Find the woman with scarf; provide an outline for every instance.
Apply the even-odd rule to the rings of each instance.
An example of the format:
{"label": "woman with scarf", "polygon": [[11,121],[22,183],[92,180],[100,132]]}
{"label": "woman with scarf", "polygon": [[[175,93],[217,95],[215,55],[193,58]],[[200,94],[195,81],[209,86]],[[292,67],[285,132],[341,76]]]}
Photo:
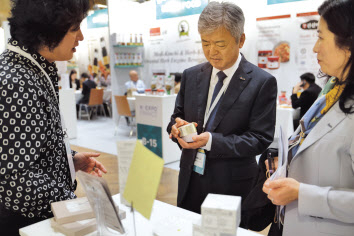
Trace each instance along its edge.
{"label": "woman with scarf", "polygon": [[[354,0],[327,0],[319,8],[320,19],[318,29],[318,39],[313,49],[316,54],[322,72],[329,76],[329,80],[313,105],[301,119],[300,125],[289,140],[289,145],[287,173],[287,178],[278,179],[273,181],[267,180],[263,186],[263,190],[274,204],[280,206],[279,217],[279,221],[282,225],[283,229],[282,235],[287,236],[309,235],[313,236],[334,235],[354,235],[354,67],[353,63],[354,45]],[[269,236],[279,229],[279,224],[273,224],[270,231]]]}

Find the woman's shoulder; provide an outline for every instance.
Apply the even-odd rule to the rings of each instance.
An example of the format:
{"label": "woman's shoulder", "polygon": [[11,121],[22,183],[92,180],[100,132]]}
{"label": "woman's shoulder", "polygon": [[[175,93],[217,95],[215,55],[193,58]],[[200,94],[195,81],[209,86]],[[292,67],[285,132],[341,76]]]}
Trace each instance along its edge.
{"label": "woman's shoulder", "polygon": [[8,51],[10,50],[5,50],[0,56],[0,85],[4,90],[7,86],[5,85],[10,85],[10,87],[15,86],[27,87],[31,87],[35,84],[31,79],[36,76],[31,65],[28,61],[24,60],[22,56],[14,52]]}

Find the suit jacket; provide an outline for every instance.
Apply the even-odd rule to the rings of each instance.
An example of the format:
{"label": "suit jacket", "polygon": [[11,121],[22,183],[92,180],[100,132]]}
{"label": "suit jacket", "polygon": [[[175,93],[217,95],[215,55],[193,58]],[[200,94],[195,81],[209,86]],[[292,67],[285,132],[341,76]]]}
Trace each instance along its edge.
{"label": "suit jacket", "polygon": [[[283,236],[302,235],[320,236],[329,235],[354,235],[354,123],[354,114],[345,115],[340,109],[338,101],[322,118],[309,134],[302,144],[297,153],[291,161],[288,176],[295,179],[300,182],[299,199],[287,205],[286,209]],[[354,101],[350,101],[347,105],[353,105]],[[300,132],[298,128],[294,134]]]}
{"label": "suit jacket", "polygon": [[[239,67],[233,76],[225,93],[222,97],[211,129],[212,139],[211,150],[207,152],[205,172],[212,173],[207,185],[211,193],[246,196],[251,189],[254,178],[257,174],[258,168],[255,156],[263,152],[273,140],[275,125],[277,86],[275,77],[250,63],[242,56]],[[189,122],[198,122],[197,132],[202,133],[205,112],[207,103],[212,67],[210,63],[204,63],[185,70],[182,76],[181,88],[177,96],[174,113],[171,117],[171,121],[167,129],[169,134],[176,118],[179,117]],[[185,196],[188,186],[197,150],[183,149],[181,155],[177,205],[179,205]]]}
{"label": "suit jacket", "polygon": [[295,109],[299,107],[300,107],[300,117],[302,117],[308,110],[316,100],[318,96],[321,91],[321,89],[317,84],[313,83],[314,84],[311,84],[309,88],[302,92],[299,98],[298,99],[297,94],[292,94],[291,97],[292,103],[292,107]]}
{"label": "suit jacket", "polygon": [[82,93],[83,97],[79,100],[79,103],[82,103],[87,104],[89,102],[90,92],[91,89],[96,88],[96,83],[93,81],[89,79],[83,82],[83,88]]}

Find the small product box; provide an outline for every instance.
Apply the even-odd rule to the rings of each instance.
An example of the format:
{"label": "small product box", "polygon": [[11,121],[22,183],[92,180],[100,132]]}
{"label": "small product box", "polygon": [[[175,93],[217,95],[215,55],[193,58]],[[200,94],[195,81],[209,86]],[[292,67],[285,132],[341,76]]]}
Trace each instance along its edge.
{"label": "small product box", "polygon": [[55,202],[51,204],[52,212],[53,212],[56,223],[60,224],[64,224],[94,218],[95,216],[90,204],[87,198],[83,197],[84,198],[78,198],[70,200]]}
{"label": "small product box", "polygon": [[[96,230],[96,219],[94,218],[79,221],[63,224],[58,224],[54,218],[51,219],[51,224],[52,228],[59,232],[64,234],[67,236],[82,236],[90,233]],[[119,210],[119,216],[121,220],[126,218],[126,212],[122,210]]]}
{"label": "small product box", "polygon": [[224,195],[216,194],[208,194],[201,207],[202,219],[202,228],[209,230],[216,230],[224,235],[236,235],[237,229],[240,223],[241,211],[241,197],[237,196]]}

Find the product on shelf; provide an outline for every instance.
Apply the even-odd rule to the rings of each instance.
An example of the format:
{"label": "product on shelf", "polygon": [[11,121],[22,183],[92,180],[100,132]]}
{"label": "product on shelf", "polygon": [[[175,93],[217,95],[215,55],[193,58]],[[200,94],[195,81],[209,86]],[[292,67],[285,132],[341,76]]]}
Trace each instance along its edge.
{"label": "product on shelf", "polygon": [[170,95],[173,88],[175,77],[174,75],[169,75],[165,80],[165,86],[166,92],[169,96]]}

